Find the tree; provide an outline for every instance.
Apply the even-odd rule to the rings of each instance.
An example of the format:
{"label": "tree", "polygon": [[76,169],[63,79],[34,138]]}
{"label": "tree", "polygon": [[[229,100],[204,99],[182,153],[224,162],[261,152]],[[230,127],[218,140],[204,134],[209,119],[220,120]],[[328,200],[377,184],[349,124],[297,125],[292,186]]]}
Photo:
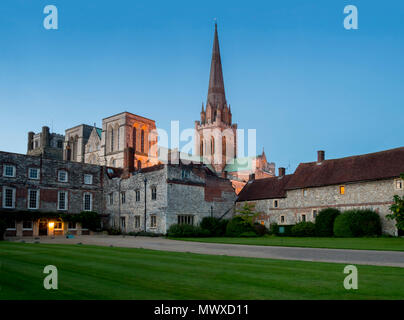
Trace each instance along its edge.
{"label": "tree", "polygon": [[245,202],[242,208],[235,211],[239,214],[236,215],[239,216],[245,223],[251,225],[251,227],[254,223],[256,218],[260,213],[255,212],[255,204],[250,204],[246,202]]}
{"label": "tree", "polygon": [[[402,197],[395,195],[394,198],[394,204],[388,209],[393,213],[386,215],[386,218],[397,221],[396,222],[396,227],[400,230],[404,230],[404,196]],[[400,178],[404,179],[404,174],[401,174]]]}

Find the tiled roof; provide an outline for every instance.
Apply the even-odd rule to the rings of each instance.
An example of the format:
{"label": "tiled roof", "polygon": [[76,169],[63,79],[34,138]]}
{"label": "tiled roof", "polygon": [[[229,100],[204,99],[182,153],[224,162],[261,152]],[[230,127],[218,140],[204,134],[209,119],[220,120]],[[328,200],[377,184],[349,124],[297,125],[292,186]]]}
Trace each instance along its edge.
{"label": "tiled roof", "polygon": [[363,181],[378,180],[399,177],[404,171],[404,147],[401,148],[393,149],[380,152],[329,160],[325,160],[320,163],[315,162],[305,163],[301,163],[296,170],[285,189],[295,189],[340,184]]}
{"label": "tiled roof", "polygon": [[286,196],[285,187],[290,180],[293,175],[286,175],[282,177],[274,177],[254,180],[246,184],[239,194],[237,201],[245,201],[265,199],[271,199],[282,198]]}

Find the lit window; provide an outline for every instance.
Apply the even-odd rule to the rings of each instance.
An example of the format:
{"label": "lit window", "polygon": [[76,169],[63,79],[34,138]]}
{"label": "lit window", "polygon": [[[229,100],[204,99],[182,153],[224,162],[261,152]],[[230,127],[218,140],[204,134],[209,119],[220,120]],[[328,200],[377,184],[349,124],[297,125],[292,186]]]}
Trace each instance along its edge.
{"label": "lit window", "polygon": [[403,189],[403,181],[402,179],[399,179],[395,180],[395,187],[398,191],[399,190]]}
{"label": "lit window", "polygon": [[29,179],[39,179],[39,169],[37,168],[29,168],[29,172],[28,173]]}
{"label": "lit window", "polygon": [[85,174],[84,177],[84,184],[89,185],[93,184],[93,175],[89,174]]}
{"label": "lit window", "polygon": [[152,228],[156,228],[157,226],[157,219],[156,215],[151,215],[150,218],[151,218],[150,221],[150,227]]}
{"label": "lit window", "polygon": [[63,228],[63,222],[60,220],[59,220],[55,222],[54,229],[57,230],[62,230]]}
{"label": "lit window", "polygon": [[61,182],[67,182],[68,180],[68,175],[67,171],[63,170],[59,170],[61,171],[58,171],[58,181]]}
{"label": "lit window", "polygon": [[3,208],[14,208],[15,206],[15,188],[3,187]]}
{"label": "lit window", "polygon": [[339,189],[340,194],[343,195],[345,194],[345,186],[340,186]]}
{"label": "lit window", "polygon": [[65,191],[59,191],[58,194],[58,210],[67,210],[67,192]]}
{"label": "lit window", "polygon": [[15,177],[15,171],[16,173],[15,166],[11,165],[4,165],[3,174],[3,176],[8,177]]}
{"label": "lit window", "polygon": [[274,208],[278,208],[279,202],[278,204],[278,200],[274,200],[273,202],[273,206]]}
{"label": "lit window", "polygon": [[137,202],[140,201],[140,190],[136,190],[135,192],[136,196],[136,200]]}
{"label": "lit window", "polygon": [[35,189],[29,189],[28,192],[28,209],[38,209],[39,205],[39,191]]}
{"label": "lit window", "polygon": [[83,210],[86,211],[92,211],[92,194],[90,193],[84,193],[83,200]]}
{"label": "lit window", "polygon": [[152,187],[151,190],[151,198],[152,200],[156,200],[157,194],[157,192],[156,187]]}

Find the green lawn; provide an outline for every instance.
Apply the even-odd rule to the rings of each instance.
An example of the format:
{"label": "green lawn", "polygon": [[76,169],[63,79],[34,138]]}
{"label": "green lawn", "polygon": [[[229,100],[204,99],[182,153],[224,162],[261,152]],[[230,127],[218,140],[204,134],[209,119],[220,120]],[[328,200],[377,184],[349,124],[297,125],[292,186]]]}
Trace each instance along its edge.
{"label": "green lawn", "polygon": [[239,244],[252,245],[275,246],[300,247],[326,248],[343,249],[374,250],[401,251],[404,251],[404,238],[387,238],[382,237],[378,238],[339,238],[305,237],[290,237],[268,236],[252,238],[235,238],[223,237],[201,238],[172,238],[170,239],[190,241],[216,243]]}
{"label": "green lawn", "polygon": [[[402,283],[404,276],[404,268],[369,266],[358,266],[359,278],[359,289],[355,291],[344,290],[343,283],[343,264],[305,262],[206,255],[124,248],[77,245],[33,244],[0,242],[1,271],[0,282],[0,299],[404,299],[404,287]],[[47,265],[56,265],[59,273],[59,290],[48,290],[43,289],[43,268]]]}

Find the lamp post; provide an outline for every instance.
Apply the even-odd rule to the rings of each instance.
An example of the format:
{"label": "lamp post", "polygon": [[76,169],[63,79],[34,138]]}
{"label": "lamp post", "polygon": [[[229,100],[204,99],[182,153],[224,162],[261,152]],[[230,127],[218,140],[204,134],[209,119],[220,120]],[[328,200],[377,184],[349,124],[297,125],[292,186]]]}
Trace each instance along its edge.
{"label": "lamp post", "polygon": [[145,176],[144,181],[144,229],[145,233],[147,231],[146,226],[146,211],[147,213],[146,208],[147,195],[146,192],[147,179]]}

